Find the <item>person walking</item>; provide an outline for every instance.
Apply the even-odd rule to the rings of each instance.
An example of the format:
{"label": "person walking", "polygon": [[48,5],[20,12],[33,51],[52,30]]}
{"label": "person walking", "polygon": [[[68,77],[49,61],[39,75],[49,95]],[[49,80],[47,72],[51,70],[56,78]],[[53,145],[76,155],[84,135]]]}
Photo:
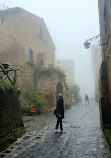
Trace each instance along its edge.
{"label": "person walking", "polygon": [[62,133],[63,129],[62,120],[64,117],[64,103],[63,98],[61,93],[59,93],[59,99],[57,100],[56,107],[57,114],[56,115],[57,119],[56,128],[55,126],[56,132],[59,126],[60,123],[60,129]]}
{"label": "person walking", "polygon": [[89,99],[87,93],[85,96],[85,102],[87,106],[89,103]]}

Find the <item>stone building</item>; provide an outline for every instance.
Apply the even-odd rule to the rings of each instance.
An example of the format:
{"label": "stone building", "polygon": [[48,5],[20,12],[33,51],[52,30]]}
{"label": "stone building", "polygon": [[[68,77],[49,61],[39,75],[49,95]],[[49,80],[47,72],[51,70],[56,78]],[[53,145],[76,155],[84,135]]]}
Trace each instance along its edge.
{"label": "stone building", "polygon": [[43,19],[32,14],[20,8],[16,7],[17,8],[13,8],[5,10],[0,11],[0,62],[7,63],[11,65],[22,65],[28,62],[33,62],[37,64],[38,66],[42,66],[46,67],[50,64],[56,65],[55,64],[55,46],[50,35],[46,26]]}
{"label": "stone building", "polygon": [[99,73],[102,60],[101,55],[101,47],[97,44],[95,44],[91,46],[91,53],[92,67],[94,75],[95,88],[94,91],[95,101],[98,102],[100,97],[99,86],[99,82],[100,74]]}
{"label": "stone building", "polygon": [[[3,63],[7,63],[12,67],[14,67],[18,69],[16,78],[18,87],[21,91],[21,95],[29,90],[29,91],[33,91],[36,90],[36,92],[47,97],[48,103],[51,105],[55,106],[56,103],[57,93],[62,92],[65,99],[66,89],[66,87],[64,78],[61,78],[56,71],[52,72],[49,68],[50,67],[54,68],[55,66],[55,46],[50,35],[46,26],[43,19],[36,16],[20,8],[16,7],[11,9],[4,10],[0,12],[0,21],[1,19],[0,28],[0,62]],[[49,76],[43,74],[48,71],[49,72],[51,72]],[[41,73],[38,72],[38,70],[41,70]]]}
{"label": "stone building", "polygon": [[111,35],[110,37],[111,33],[111,0],[98,0],[99,11],[100,29],[100,36],[101,46],[102,62],[100,72],[100,83],[101,101],[101,118],[103,127],[111,127]]}
{"label": "stone building", "polygon": [[66,80],[67,84],[71,85],[74,84],[74,60],[70,59],[67,59],[63,60],[58,60],[57,63],[57,67],[58,67],[62,70],[63,70],[66,75]]}

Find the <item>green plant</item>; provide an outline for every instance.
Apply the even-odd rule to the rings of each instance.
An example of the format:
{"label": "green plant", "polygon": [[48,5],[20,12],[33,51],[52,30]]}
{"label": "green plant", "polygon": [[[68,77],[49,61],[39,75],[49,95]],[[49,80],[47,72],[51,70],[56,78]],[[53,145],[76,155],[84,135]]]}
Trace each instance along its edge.
{"label": "green plant", "polygon": [[48,64],[48,69],[54,69],[54,65],[52,64]]}
{"label": "green plant", "polygon": [[48,76],[49,76],[54,72],[58,73],[58,74],[62,79],[66,79],[66,75],[65,75],[64,71],[59,68],[54,68],[53,64],[49,64],[48,67],[37,71],[45,74]]}
{"label": "green plant", "polygon": [[64,79],[66,79],[66,75],[63,70],[61,70],[58,66],[56,70],[60,76],[61,77]]}
{"label": "green plant", "polygon": [[0,86],[1,88],[5,88],[9,90],[13,91],[17,90],[17,87],[13,85],[10,83],[9,83],[5,80],[0,80]]}
{"label": "green plant", "polygon": [[45,69],[38,70],[39,73],[42,73],[48,76],[51,76],[51,74],[53,70],[50,66],[49,68],[45,68]]}
{"label": "green plant", "polygon": [[31,104],[32,104],[40,108],[46,104],[47,102],[47,100],[42,96],[38,94],[34,94],[33,98],[31,102]]}
{"label": "green plant", "polygon": [[68,109],[72,106],[70,104],[66,103],[65,105],[65,109]]}
{"label": "green plant", "polygon": [[36,93],[32,92],[30,93],[25,93],[24,97],[21,98],[21,112],[24,113],[28,113],[31,105],[33,105],[37,107],[37,110],[41,111],[41,109],[46,103],[47,105],[47,100],[42,96]]}
{"label": "green plant", "polygon": [[25,99],[21,99],[21,108],[20,108],[22,113],[28,113],[29,112],[30,104],[29,100]]}
{"label": "green plant", "polygon": [[27,62],[26,65],[27,66],[30,68],[35,68],[35,64],[32,60],[32,62]]}
{"label": "green plant", "polygon": [[68,87],[68,91],[69,95],[74,94],[75,101],[77,102],[81,102],[82,100],[82,98],[79,93],[80,91],[80,89],[78,85],[76,84],[72,85],[69,85]]}
{"label": "green plant", "polygon": [[111,150],[111,128],[107,129],[103,129],[103,131],[107,140],[108,143]]}

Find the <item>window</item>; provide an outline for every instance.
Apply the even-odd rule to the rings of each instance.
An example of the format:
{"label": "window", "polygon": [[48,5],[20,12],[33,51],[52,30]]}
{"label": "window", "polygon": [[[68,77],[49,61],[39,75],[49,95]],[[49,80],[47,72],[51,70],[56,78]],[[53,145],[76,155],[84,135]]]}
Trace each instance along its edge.
{"label": "window", "polygon": [[44,53],[38,53],[37,56],[37,65],[40,66],[44,66]]}
{"label": "window", "polygon": [[39,31],[38,38],[42,40],[43,40],[43,32],[41,28],[40,29],[40,33]]}
{"label": "window", "polygon": [[45,43],[46,41],[44,38],[43,29],[40,25],[40,31],[38,35],[39,36],[37,37]]}
{"label": "window", "polygon": [[29,62],[33,62],[34,61],[34,57],[32,56],[34,56],[34,52],[30,49],[29,50]]}

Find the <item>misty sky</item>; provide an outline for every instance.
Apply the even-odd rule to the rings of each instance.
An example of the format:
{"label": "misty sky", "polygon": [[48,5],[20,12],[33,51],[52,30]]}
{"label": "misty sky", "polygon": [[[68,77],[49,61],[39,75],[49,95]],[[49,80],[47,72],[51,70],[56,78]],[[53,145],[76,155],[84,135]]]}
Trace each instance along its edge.
{"label": "misty sky", "polygon": [[90,38],[99,34],[99,30],[98,9],[98,4],[97,0],[27,0],[3,0],[0,2],[1,8],[5,3],[5,7],[20,7],[44,19],[45,22],[53,40],[55,44],[56,48],[56,59],[74,59],[75,65],[75,81],[81,85],[82,85],[82,89],[85,88],[85,93],[88,93],[90,97],[91,96],[94,89],[93,82],[93,77],[92,70],[91,66],[90,49],[86,50],[83,45],[83,44],[85,40]]}

